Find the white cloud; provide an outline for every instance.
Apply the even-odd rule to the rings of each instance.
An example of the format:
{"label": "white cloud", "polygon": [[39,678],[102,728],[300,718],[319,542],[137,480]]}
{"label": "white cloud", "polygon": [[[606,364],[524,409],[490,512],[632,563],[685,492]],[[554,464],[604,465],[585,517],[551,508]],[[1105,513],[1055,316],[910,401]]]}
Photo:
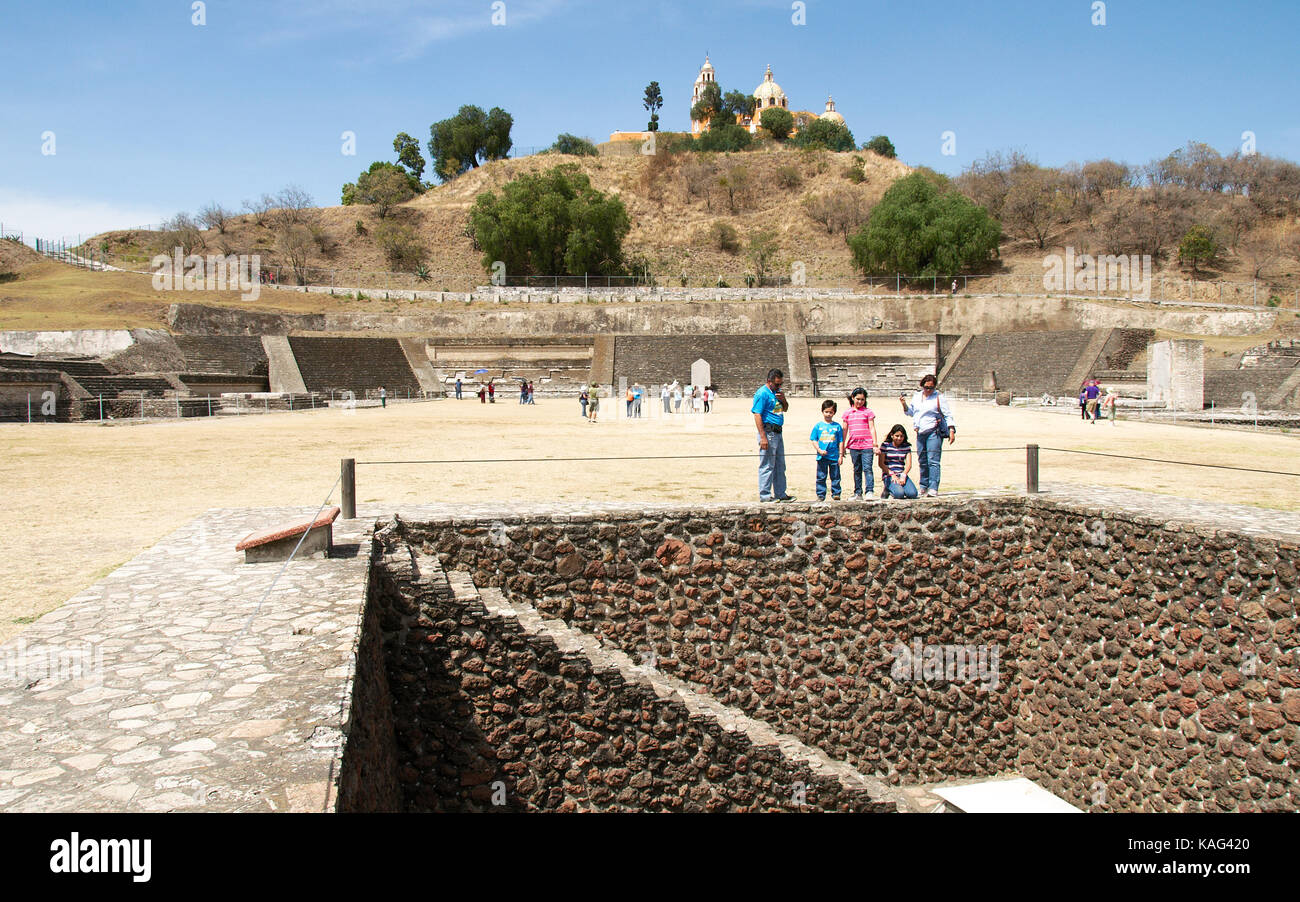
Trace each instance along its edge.
{"label": "white cloud", "polygon": [[86,237],[105,231],[158,223],[169,215],[157,209],[142,205],[125,205],[109,201],[72,197],[44,197],[0,186],[0,221],[6,234],[21,232],[29,245],[33,238],[76,240],[78,235]]}

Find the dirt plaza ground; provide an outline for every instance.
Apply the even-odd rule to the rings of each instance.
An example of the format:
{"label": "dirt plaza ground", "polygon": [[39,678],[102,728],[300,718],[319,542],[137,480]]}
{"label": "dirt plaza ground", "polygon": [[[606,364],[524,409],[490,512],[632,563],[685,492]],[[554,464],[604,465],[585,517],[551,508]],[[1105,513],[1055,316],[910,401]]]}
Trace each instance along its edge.
{"label": "dirt plaza ground", "polygon": [[[327,498],[338,504],[339,459],[356,458],[358,501],[403,504],[430,502],[611,499],[653,502],[757,501],[756,446],[748,399],[724,398],[710,415],[649,416],[635,421],[615,417],[615,403],[605,399],[597,425],[581,420],[577,399],[544,399],[525,407],[508,393],[492,406],[470,398],[363,408],[119,424],[12,425],[0,427],[0,484],[5,487],[0,526],[11,539],[0,552],[0,640],[4,640],[206,509],[281,506],[315,507]],[[1026,445],[1299,472],[1300,436],[1121,420],[1117,425],[1084,423],[1067,413],[954,402],[958,439],[943,456],[943,490],[1024,489]],[[1118,486],[1199,499],[1300,511],[1300,478],[1043,451],[1041,464],[1041,486],[1066,483]],[[813,500],[814,463],[806,436],[818,418],[820,399],[795,398],[786,434],[790,491],[803,500]],[[896,398],[875,398],[879,433],[907,420]],[[448,460],[456,463],[367,466],[366,461]],[[574,461],[594,457],[650,457],[646,460]],[[845,472],[845,495],[852,491],[851,476]]]}

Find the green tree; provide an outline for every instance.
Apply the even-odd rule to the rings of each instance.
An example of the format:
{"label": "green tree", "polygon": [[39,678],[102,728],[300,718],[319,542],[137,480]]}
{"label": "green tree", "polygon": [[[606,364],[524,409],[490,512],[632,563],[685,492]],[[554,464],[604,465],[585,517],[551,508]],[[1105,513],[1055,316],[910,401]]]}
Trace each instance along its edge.
{"label": "green tree", "polygon": [[776,263],[780,248],[775,232],[768,230],[755,233],[751,236],[748,246],[748,257],[757,280],[757,284],[760,288],[776,267]]}
{"label": "green tree", "polygon": [[721,89],[716,82],[708,82],[701,91],[701,99],[692,107],[691,114],[692,121],[705,122],[711,122],[714,116],[722,110],[722,94]]}
{"label": "green tree", "polygon": [[426,162],[421,152],[419,142],[407,133],[401,131],[395,138],[393,144],[394,150],[397,154],[399,163],[407,168],[418,182],[422,177]]}
{"label": "green tree", "polygon": [[1001,238],[1001,226],[982,208],[954,190],[941,190],[934,180],[921,173],[914,173],[894,183],[873,210],[867,222],[849,241],[854,266],[865,275],[899,273],[914,276],[948,276],[985,266],[992,260]]}
{"label": "green tree", "polygon": [[507,280],[531,275],[580,274],[614,275],[623,273],[622,242],[631,224],[622,200],[594,189],[586,175],[570,162],[538,174],[522,174],[495,193],[480,193],[470,214],[470,223],[476,243],[485,252],[481,262],[488,272],[498,260],[505,265]]}
{"label": "green tree", "polygon": [[1180,243],[1178,255],[1180,263],[1187,263],[1191,265],[1193,274],[1197,273],[1202,265],[1212,265],[1216,260],[1221,250],[1220,244],[1211,229],[1202,225],[1194,225],[1184,235]]}
{"label": "green tree", "polygon": [[816,119],[798,132],[792,142],[798,147],[818,147],[834,151],[849,151],[857,148],[852,134],[847,127],[839,123],[823,119]]}
{"label": "green tree", "polygon": [[384,254],[387,262],[397,270],[414,271],[428,257],[428,250],[417,234],[410,226],[388,221],[375,228],[373,235],[375,243]]}
{"label": "green tree", "polygon": [[428,146],[435,174],[444,181],[477,167],[481,162],[505,158],[512,145],[510,133],[513,122],[511,115],[497,106],[486,113],[478,106],[466,105],[461,107],[456,116],[431,124]]}
{"label": "green tree", "polygon": [[720,112],[730,117],[730,121],[734,122],[736,116],[752,116],[757,107],[757,99],[740,91],[733,90],[725,92],[722,97]]}
{"label": "green tree", "polygon": [[770,107],[762,112],[760,119],[760,126],[780,142],[788,138],[794,127],[794,119],[792,114],[780,107]]}
{"label": "green tree", "polygon": [[895,147],[888,137],[883,135],[875,136],[863,145],[862,149],[873,152],[880,156],[892,159],[896,159],[897,155]]}
{"label": "green tree", "polygon": [[419,183],[415,176],[395,164],[380,161],[372,164],[368,170],[360,175],[356,183],[348,183],[343,188],[342,199],[343,205],[360,204],[376,205],[379,218],[385,218],[392,207],[409,199],[419,192]]}
{"label": "green tree", "polygon": [[752,142],[752,136],[747,129],[732,122],[713,126],[695,141],[694,149],[706,152],[731,152],[744,150],[749,147]]}
{"label": "green tree", "polygon": [[658,81],[652,81],[645,89],[643,101],[643,106],[650,114],[650,120],[647,126],[648,131],[655,132],[659,131],[659,120],[658,111],[663,105],[662,93]]}
{"label": "green tree", "polygon": [[561,133],[548,151],[561,154],[584,156],[598,156],[598,151],[594,144],[589,140],[566,133]]}

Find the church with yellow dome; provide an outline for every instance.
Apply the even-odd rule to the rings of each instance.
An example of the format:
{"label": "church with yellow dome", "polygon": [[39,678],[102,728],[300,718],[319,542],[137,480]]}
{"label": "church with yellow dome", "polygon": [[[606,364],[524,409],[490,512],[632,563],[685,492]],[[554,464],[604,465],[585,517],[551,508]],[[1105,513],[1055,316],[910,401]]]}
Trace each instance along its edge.
{"label": "church with yellow dome", "polygon": [[[737,123],[753,133],[757,132],[763,112],[768,109],[779,108],[790,111],[788,96],[775,80],[769,63],[761,83],[750,93],[755,100],[755,108],[751,115],[737,115]],[[844,117],[835,108],[833,97],[828,97],[824,111],[820,114],[805,110],[791,111],[794,121],[794,133],[817,118],[826,119],[847,127]],[[691,103],[692,110],[702,98],[704,89],[710,84],[717,84],[716,71],[706,53],[706,59],[695,80]],[[691,135],[698,136],[709,129],[708,122],[691,119]]]}

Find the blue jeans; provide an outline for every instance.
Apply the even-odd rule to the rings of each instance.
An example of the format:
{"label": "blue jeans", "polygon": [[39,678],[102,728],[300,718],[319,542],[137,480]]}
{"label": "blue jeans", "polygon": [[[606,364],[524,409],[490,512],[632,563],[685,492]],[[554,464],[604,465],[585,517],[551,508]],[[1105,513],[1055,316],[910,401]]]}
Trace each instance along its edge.
{"label": "blue jeans", "polygon": [[841,493],[841,467],[838,459],[830,459],[819,456],[817,460],[816,493],[819,500],[824,500],[826,493],[826,483],[829,476],[831,495],[838,497]]}
{"label": "blue jeans", "polygon": [[891,477],[886,483],[890,496],[894,498],[907,498],[914,499],[918,497],[918,489],[909,476],[903,485],[899,485]]}
{"label": "blue jeans", "polygon": [[940,461],[944,436],[937,429],[924,433],[917,433],[917,456],[919,464],[919,481],[921,490],[931,489],[938,490],[940,482]]}
{"label": "blue jeans", "polygon": [[783,434],[765,431],[768,444],[768,449],[759,451],[759,489],[760,501],[787,496],[787,491],[783,439]]}
{"label": "blue jeans", "polygon": [[861,495],[864,491],[863,484],[865,479],[865,491],[868,495],[874,491],[874,481],[873,458],[875,454],[875,449],[848,449],[853,469],[854,485],[854,495]]}

